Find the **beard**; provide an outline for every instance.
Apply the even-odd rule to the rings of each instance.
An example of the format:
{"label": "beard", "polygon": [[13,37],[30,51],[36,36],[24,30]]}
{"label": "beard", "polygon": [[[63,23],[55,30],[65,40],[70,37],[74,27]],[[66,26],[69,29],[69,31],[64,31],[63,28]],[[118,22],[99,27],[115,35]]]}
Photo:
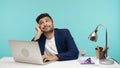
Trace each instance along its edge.
{"label": "beard", "polygon": [[42,31],[44,34],[51,33],[54,31],[54,28],[50,28],[49,30],[42,30]]}

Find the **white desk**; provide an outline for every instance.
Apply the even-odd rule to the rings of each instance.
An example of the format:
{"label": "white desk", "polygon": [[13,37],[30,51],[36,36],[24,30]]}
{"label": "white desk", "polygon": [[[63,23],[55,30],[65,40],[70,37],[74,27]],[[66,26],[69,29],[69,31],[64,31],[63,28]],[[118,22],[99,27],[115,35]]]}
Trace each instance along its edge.
{"label": "white desk", "polygon": [[0,68],[120,68],[120,65],[119,64],[115,62],[115,64],[111,65],[103,65],[99,64],[99,60],[95,58],[92,57],[91,59],[96,63],[94,64],[89,64],[83,65],[78,62],[79,59],[87,59],[89,57],[85,57],[83,58],[83,57],[76,60],[64,61],[55,61],[55,62],[44,65],[39,65],[31,64],[23,63],[19,63],[14,61],[13,57],[2,57],[4,58],[0,59]]}

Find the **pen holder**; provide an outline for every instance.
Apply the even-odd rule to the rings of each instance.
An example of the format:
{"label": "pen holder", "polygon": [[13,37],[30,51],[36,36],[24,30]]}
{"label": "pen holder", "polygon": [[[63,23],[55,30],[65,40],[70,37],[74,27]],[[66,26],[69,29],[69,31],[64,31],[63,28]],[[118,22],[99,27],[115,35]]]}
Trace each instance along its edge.
{"label": "pen holder", "polygon": [[97,47],[95,48],[96,52],[96,57],[99,59],[106,59],[105,54],[105,49],[104,49],[101,47]]}

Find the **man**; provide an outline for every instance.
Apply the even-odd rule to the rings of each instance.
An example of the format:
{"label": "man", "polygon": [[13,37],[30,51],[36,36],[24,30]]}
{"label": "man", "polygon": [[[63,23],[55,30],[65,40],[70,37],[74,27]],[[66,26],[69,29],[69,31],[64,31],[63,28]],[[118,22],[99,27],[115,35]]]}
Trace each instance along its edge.
{"label": "man", "polygon": [[44,62],[49,61],[53,61],[60,60],[58,61],[68,60],[77,59],[79,54],[78,48],[77,48],[75,43],[68,29],[57,29],[55,28],[54,30],[54,24],[53,20],[49,14],[45,13],[41,14],[37,17],[37,19],[36,20],[38,24],[35,28],[36,28],[37,32],[34,38],[33,37],[33,41],[38,41],[40,48],[43,59]]}

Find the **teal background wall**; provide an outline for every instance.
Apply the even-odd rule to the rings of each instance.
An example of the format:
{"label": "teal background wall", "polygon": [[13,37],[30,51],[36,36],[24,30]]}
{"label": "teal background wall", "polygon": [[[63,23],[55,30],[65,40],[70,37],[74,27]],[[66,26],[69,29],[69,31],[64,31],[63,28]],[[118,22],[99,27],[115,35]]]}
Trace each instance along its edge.
{"label": "teal background wall", "polygon": [[120,49],[119,51],[120,45],[120,41],[119,43],[120,37],[120,30],[119,32],[120,26],[119,28],[120,22],[120,0],[58,0],[60,1],[56,0],[0,0],[0,58],[4,57],[5,56],[12,56],[11,53],[8,43],[8,40],[12,39],[15,40],[31,40],[33,36],[34,36],[36,32],[35,28],[36,24],[37,24],[35,20],[37,16],[41,13],[49,13],[52,17],[53,18],[55,23],[55,27],[60,28],[68,28],[71,32],[72,36],[73,36],[76,43],[79,49],[85,49],[86,51],[86,56],[95,56],[95,47],[98,45],[104,47],[105,41],[105,30],[101,27],[100,26],[98,35],[99,37],[98,42],[95,43],[88,40],[88,37],[91,32],[95,29],[98,24],[103,24],[107,27],[108,31],[108,42],[109,48],[108,52],[109,56],[115,59],[120,62]]}

